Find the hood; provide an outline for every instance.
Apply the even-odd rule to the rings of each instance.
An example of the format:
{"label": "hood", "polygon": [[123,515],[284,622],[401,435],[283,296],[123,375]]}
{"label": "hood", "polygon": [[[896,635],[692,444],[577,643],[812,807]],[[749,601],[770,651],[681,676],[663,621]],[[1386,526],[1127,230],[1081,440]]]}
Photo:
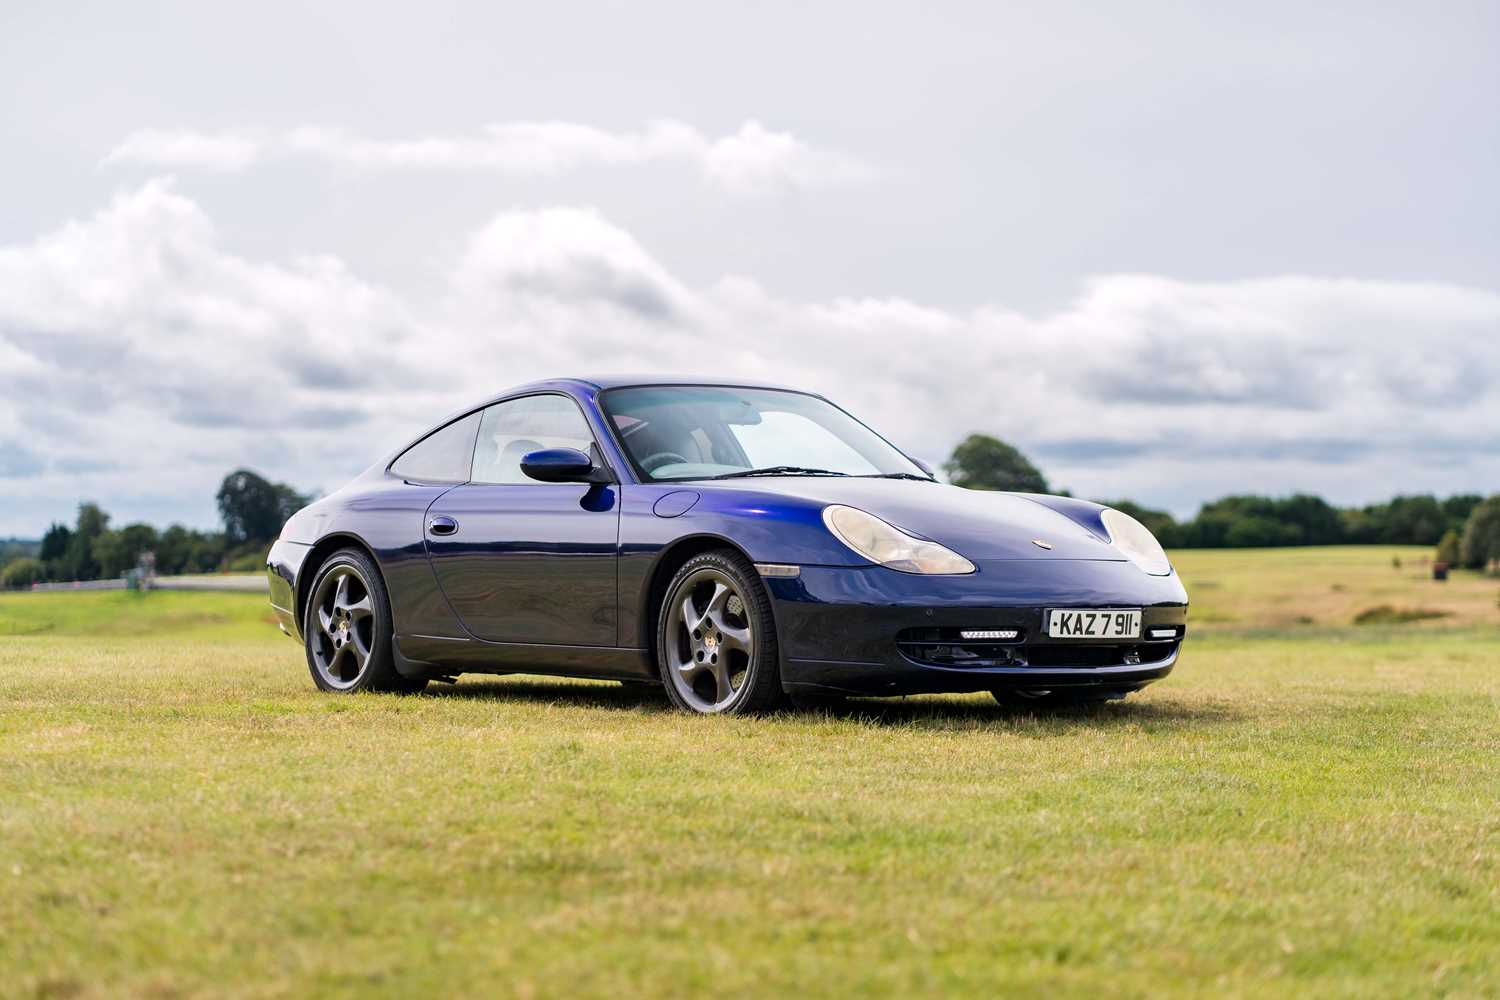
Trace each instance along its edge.
{"label": "hood", "polygon": [[[730,487],[739,492],[754,492],[792,497],[819,504],[842,504],[871,513],[911,534],[935,541],[972,560],[1021,559],[1073,559],[1127,561],[1110,542],[1097,516],[1102,506],[1082,501],[1036,495],[971,490],[944,484],[904,480],[827,477],[769,477],[694,484],[694,488]],[[1036,545],[1033,539],[1050,543],[1050,550]]]}

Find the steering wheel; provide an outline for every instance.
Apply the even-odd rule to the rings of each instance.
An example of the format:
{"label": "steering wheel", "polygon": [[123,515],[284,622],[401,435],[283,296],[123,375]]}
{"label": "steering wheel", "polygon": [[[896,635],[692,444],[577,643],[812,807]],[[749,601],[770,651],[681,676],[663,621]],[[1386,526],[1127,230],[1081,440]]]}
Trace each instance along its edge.
{"label": "steering wheel", "polygon": [[690,464],[687,458],[675,452],[665,451],[655,453],[642,460],[641,464],[643,469],[648,472],[652,472],[661,467],[670,464],[686,464]]}

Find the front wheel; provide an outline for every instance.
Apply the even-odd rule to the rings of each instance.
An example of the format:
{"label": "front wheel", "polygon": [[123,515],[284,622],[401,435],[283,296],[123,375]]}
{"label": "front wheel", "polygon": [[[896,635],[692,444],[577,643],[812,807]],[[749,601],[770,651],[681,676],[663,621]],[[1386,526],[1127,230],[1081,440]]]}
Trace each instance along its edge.
{"label": "front wheel", "polygon": [[658,617],[657,662],[667,694],[678,707],[701,714],[738,714],[768,711],[781,705],[785,697],[781,687],[777,638],[769,599],[752,564],[734,550],[714,550],[691,558],[678,570],[668,588]]}
{"label": "front wheel", "polygon": [[326,692],[349,693],[366,690],[415,694],[426,686],[426,679],[408,679],[397,673],[392,653],[392,618],[388,599],[378,571],[368,556],[355,548],[337,551],[318,568],[306,611],[303,631],[309,670],[316,685]]}

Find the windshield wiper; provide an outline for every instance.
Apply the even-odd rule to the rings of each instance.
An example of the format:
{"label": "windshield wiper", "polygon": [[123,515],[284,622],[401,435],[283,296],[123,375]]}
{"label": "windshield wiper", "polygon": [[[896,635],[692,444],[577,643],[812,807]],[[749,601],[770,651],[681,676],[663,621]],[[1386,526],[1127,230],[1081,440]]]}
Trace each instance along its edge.
{"label": "windshield wiper", "polygon": [[877,474],[861,477],[864,478],[875,478],[892,479],[909,480],[925,482],[937,482],[931,477],[922,475],[903,472],[896,472],[892,473]]}
{"label": "windshield wiper", "polygon": [[831,470],[790,465],[783,465],[744,470],[716,475],[706,478],[713,479],[720,479],[741,478],[763,476],[845,476],[849,474]]}

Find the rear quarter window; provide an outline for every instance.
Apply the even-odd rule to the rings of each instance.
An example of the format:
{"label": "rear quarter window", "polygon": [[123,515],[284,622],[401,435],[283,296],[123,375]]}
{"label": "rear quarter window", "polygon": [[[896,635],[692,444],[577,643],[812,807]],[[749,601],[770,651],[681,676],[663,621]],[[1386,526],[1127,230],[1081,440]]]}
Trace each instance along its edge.
{"label": "rear quarter window", "polygon": [[481,414],[476,412],[442,427],[410,447],[389,466],[392,473],[408,481],[432,483],[464,483],[470,478],[475,443]]}

